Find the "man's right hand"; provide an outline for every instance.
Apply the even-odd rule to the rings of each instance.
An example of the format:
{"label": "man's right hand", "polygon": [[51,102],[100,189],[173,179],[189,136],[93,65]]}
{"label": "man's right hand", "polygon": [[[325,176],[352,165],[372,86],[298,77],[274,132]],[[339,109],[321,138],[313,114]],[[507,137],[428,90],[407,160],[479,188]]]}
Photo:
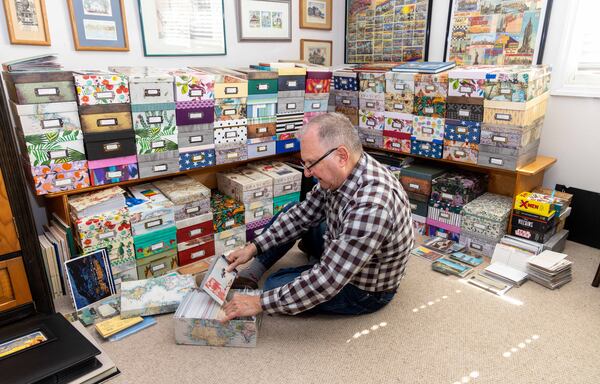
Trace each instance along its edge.
{"label": "man's right hand", "polygon": [[253,258],[258,252],[256,247],[252,242],[240,249],[237,249],[228,254],[226,257],[230,265],[227,267],[227,271],[230,272],[239,265],[244,264]]}

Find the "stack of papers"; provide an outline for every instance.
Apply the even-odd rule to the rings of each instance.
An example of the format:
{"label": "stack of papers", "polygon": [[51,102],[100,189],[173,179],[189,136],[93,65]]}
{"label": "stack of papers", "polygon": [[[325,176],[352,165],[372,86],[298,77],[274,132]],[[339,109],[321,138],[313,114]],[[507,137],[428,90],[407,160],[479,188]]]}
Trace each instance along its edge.
{"label": "stack of papers", "polygon": [[491,264],[485,268],[482,272],[485,276],[507,283],[507,284],[520,286],[527,278],[527,265],[528,261],[534,254],[526,250],[501,243],[496,245],[492,258]]}
{"label": "stack of papers", "polygon": [[567,254],[546,250],[541,253],[531,258],[528,263],[527,268],[528,274],[530,279],[550,289],[558,288],[572,280],[572,274],[571,269],[572,261],[566,260]]}
{"label": "stack of papers", "polygon": [[40,71],[46,71],[59,70],[63,68],[57,61],[57,56],[53,54],[46,54],[7,62],[3,63],[2,66],[4,71],[15,72]]}

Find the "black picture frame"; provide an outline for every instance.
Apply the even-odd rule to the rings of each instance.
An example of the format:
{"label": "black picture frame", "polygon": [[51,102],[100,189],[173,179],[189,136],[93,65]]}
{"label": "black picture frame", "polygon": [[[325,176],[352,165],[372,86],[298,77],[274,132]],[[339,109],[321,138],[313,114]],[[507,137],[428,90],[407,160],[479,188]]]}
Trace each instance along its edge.
{"label": "black picture frame", "polygon": [[[423,51],[424,55],[423,56],[422,61],[427,61],[429,56],[430,30],[433,0],[422,0],[427,3],[427,17],[425,25],[425,35]],[[345,0],[345,6],[344,13],[345,11],[344,36],[345,43],[344,46],[344,63],[349,64],[360,64],[357,62],[350,62],[348,59],[348,11],[349,3],[354,0]],[[393,60],[384,60],[390,62]],[[397,61],[403,61],[401,60],[394,60]],[[417,60],[410,60],[413,61],[419,61]]]}

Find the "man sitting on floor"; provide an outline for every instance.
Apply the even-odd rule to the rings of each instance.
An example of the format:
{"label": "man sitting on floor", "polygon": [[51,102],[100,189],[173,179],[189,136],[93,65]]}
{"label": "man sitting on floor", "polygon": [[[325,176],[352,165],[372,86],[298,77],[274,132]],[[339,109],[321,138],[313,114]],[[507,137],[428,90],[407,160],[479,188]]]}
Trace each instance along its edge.
{"label": "man sitting on floor", "polygon": [[314,264],[280,270],[266,279],[263,293],[259,296],[235,295],[224,307],[227,321],[235,317],[256,315],[261,311],[294,315],[309,310],[314,313],[345,314],[364,314],[377,311],[391,301],[404,274],[405,266],[414,243],[411,215],[408,199],[398,180],[383,166],[363,150],[356,130],[345,116],[336,113],[315,117],[301,132],[301,153],[305,176],[317,178],[318,183],[301,203],[288,206],[272,219],[261,235],[243,248],[228,254],[229,270],[256,257],[239,275],[237,284],[256,285],[261,276],[292,247],[296,240],[301,237],[308,253],[317,258]]}

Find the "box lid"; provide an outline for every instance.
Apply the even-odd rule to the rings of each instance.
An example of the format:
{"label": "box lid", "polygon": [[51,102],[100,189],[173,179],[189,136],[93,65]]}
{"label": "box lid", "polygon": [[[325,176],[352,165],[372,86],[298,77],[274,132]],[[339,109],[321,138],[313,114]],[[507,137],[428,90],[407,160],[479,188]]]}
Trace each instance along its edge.
{"label": "box lid", "polygon": [[167,275],[151,279],[121,282],[121,316],[125,318],[142,314],[152,314],[174,312],[183,298],[188,292],[196,287],[195,281],[195,277],[190,275]]}
{"label": "box lid", "polygon": [[173,248],[175,249],[170,249],[166,251],[162,252],[136,260],[137,267],[145,266],[145,265],[164,259],[169,259],[176,258],[177,256],[177,248]]}
{"label": "box lid", "polygon": [[180,176],[170,179],[161,180],[154,182],[154,185],[160,189],[172,202],[178,205],[196,201],[199,199],[209,199],[212,191],[198,181],[186,175],[183,176]]}
{"label": "box lid", "polygon": [[126,74],[129,78],[130,83],[157,83],[161,82],[170,83],[174,83],[174,78],[165,70],[158,69],[153,67],[142,66],[138,67],[132,66],[112,66],[107,68],[112,72]]}
{"label": "box lid", "polygon": [[408,176],[427,180],[431,180],[447,171],[444,168],[419,164],[413,164],[401,169],[401,176]]}
{"label": "box lid", "polygon": [[190,217],[182,220],[178,220],[176,223],[176,228],[179,230],[206,222],[210,221],[212,224],[213,216],[212,211],[207,213],[196,216]]}
{"label": "box lid", "polygon": [[78,195],[70,196],[68,200],[69,206],[72,211],[77,214],[93,206],[106,203],[110,203],[114,200],[114,205],[117,209],[125,206],[124,196],[125,190],[117,186],[93,192]]}
{"label": "box lid", "polygon": [[73,82],[73,72],[69,71],[41,71],[31,72],[3,72],[3,76],[11,81],[15,84],[24,83],[35,83],[52,81],[55,82],[65,81],[69,81]]}
{"label": "box lid", "polygon": [[176,102],[168,102],[166,103],[162,103],[140,104],[131,104],[131,112],[142,112],[151,111],[176,110]]}
{"label": "box lid", "polygon": [[463,206],[463,216],[475,216],[497,222],[502,222],[507,220],[512,210],[512,198],[510,197],[487,192]]}
{"label": "box lid", "polygon": [[281,162],[260,162],[249,164],[249,166],[255,169],[273,179],[274,184],[284,183],[292,181],[301,181],[302,177],[302,173],[299,171]]}
{"label": "box lid", "polygon": [[17,104],[10,100],[9,101],[12,108],[19,116],[30,115],[38,115],[55,113],[68,112],[78,112],[77,102],[72,102],[46,103],[44,104]]}
{"label": "box lid", "polygon": [[143,209],[151,209],[150,207],[154,205],[162,207],[173,207],[173,203],[151,183],[145,183],[128,187],[130,194],[130,198],[127,199],[127,206],[131,212],[136,212]]}
{"label": "box lid", "polygon": [[474,65],[472,66],[464,66],[458,67],[451,69],[448,73],[448,78],[471,79],[485,79],[487,74],[491,71],[498,68],[498,67],[490,65]]}
{"label": "box lid", "polygon": [[105,115],[107,114],[116,113],[131,112],[131,105],[128,103],[111,103],[113,104],[90,105],[83,105],[79,107],[79,111],[80,115],[97,114],[101,114]]}
{"label": "box lid", "polygon": [[239,72],[245,76],[247,80],[251,80],[278,79],[278,73],[274,71],[262,70],[255,69],[249,68],[234,68],[235,71]]}

